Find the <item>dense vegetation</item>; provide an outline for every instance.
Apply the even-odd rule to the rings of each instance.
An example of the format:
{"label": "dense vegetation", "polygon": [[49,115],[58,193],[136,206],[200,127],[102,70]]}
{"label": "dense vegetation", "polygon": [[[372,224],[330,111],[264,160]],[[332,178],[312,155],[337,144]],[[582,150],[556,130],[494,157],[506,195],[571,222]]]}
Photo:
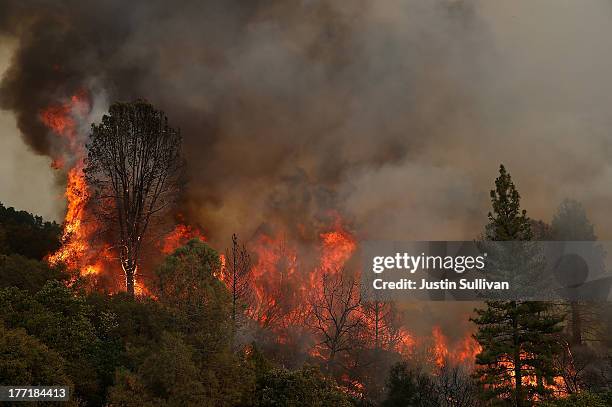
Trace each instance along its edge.
{"label": "dense vegetation", "polygon": [[[0,260],[0,384],[72,385],[75,397],[71,405],[162,406],[234,406],[302,405],[331,406],[350,405],[349,399],[332,380],[324,376],[317,368],[306,366],[298,370],[289,371],[268,361],[253,344],[234,350],[231,317],[231,301],[227,288],[212,274],[220,259],[217,253],[199,240],[193,240],[167,257],[157,270],[158,284],[153,288],[156,300],[144,297],[134,299],[126,294],[111,295],[81,291],[78,281],[69,284],[67,274],[60,269],[49,268],[39,251],[26,252],[18,244],[15,251],[6,248]],[[17,215],[27,232],[17,236],[49,251],[55,248],[50,230],[55,229],[55,242],[59,233],[58,227],[9,208],[8,213]],[[19,220],[10,221],[11,230],[18,229]]]}
{"label": "dense vegetation", "polygon": [[25,211],[18,211],[11,207],[7,208],[0,202],[0,254],[17,254],[29,258],[40,260],[49,253],[59,248],[60,243],[59,239],[61,230],[60,225],[54,222],[47,222],[43,221],[42,217],[35,216]]}

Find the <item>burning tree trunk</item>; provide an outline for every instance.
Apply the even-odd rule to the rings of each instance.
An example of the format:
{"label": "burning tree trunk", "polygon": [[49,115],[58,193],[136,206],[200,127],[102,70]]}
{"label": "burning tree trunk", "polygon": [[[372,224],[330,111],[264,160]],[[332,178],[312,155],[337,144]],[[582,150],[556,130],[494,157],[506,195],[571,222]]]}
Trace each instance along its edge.
{"label": "burning tree trunk", "polygon": [[144,101],[138,101],[131,103],[116,103],[110,107],[109,114],[104,116],[101,123],[92,125],[92,131],[85,171],[87,179],[94,192],[93,199],[101,220],[110,232],[114,235],[126,281],[127,292],[133,296],[135,291],[135,276],[138,268],[144,237],[153,220],[160,217],[175,201],[181,186],[183,162],[181,155],[181,138],[179,132],[168,126],[168,122],[165,114]]}

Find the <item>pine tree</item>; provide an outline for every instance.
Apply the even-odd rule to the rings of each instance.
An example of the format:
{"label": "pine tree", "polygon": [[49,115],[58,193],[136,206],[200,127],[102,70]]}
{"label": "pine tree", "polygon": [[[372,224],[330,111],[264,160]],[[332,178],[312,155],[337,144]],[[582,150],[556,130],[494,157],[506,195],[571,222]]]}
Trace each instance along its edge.
{"label": "pine tree", "polygon": [[520,205],[520,194],[516,189],[510,175],[506,171],[504,166],[500,164],[499,176],[495,181],[495,189],[490,192],[493,211],[488,214],[489,223],[486,228],[486,234],[489,239],[495,241],[530,241],[533,237],[530,221],[525,210],[521,210]]}
{"label": "pine tree", "polygon": [[[482,385],[484,397],[502,405],[510,405],[519,407],[531,405],[532,400],[545,398],[550,392],[545,385],[552,382],[556,372],[553,366],[553,357],[557,350],[556,334],[560,329],[561,318],[552,312],[552,305],[544,302],[522,301],[486,301],[486,309],[475,309],[477,316],[471,320],[479,327],[474,337],[483,348],[476,358],[477,367],[474,374]],[[495,189],[490,192],[493,212],[488,215],[489,221],[485,233],[485,240],[526,242],[533,238],[530,221],[525,210],[520,209],[520,196],[510,176],[501,164],[498,177],[495,182]]]}
{"label": "pine tree", "polygon": [[[594,229],[594,225],[590,222],[584,208],[580,202],[566,198],[560,205],[551,223],[552,239],[560,241],[583,241],[582,249],[590,251],[592,262],[589,268],[592,273],[601,273],[605,268],[605,252],[603,247],[594,243],[597,239]],[[581,301],[570,301],[566,305],[569,310],[568,314],[569,341],[572,346],[580,346],[597,332],[600,317],[603,310],[601,304],[592,303]]]}

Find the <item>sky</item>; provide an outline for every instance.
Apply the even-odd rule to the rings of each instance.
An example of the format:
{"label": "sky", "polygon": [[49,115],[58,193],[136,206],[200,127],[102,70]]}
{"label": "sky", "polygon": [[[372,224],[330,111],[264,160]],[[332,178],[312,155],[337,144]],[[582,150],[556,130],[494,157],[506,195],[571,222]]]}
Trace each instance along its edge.
{"label": "sky", "polygon": [[[14,116],[10,111],[0,110],[0,137],[2,141],[0,151],[0,171],[2,175],[0,185],[0,201],[4,205],[31,212],[50,220],[61,221],[64,204],[62,193],[50,168],[50,158],[35,154],[24,142],[16,125]],[[14,47],[13,42],[0,40],[0,73],[4,72],[8,66]]]}

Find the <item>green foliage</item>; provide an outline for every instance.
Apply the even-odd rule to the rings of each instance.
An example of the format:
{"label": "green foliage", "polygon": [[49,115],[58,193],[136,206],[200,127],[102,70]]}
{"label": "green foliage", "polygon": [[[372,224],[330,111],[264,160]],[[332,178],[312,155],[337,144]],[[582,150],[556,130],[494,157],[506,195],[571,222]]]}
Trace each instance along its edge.
{"label": "green foliage", "polygon": [[323,407],[327,406],[332,407],[352,406],[348,396],[338,389],[334,381],[322,375],[317,368],[305,367],[299,370],[291,371],[284,369],[272,369],[258,379],[253,406],[278,406]]}
{"label": "green foliage", "polygon": [[29,258],[41,260],[48,254],[58,249],[60,244],[61,227],[54,222],[45,222],[41,217],[33,215],[24,211],[17,211],[11,207],[7,208],[0,203],[0,254],[18,254]]}
{"label": "green foliage", "polygon": [[[472,320],[479,326],[475,337],[483,349],[476,357],[477,368],[474,374],[485,387],[484,398],[513,399],[519,394],[523,401],[521,405],[525,405],[536,396],[541,398],[550,395],[551,391],[543,385],[546,383],[553,384],[553,378],[557,372],[554,366],[554,358],[561,350],[555,334],[559,332],[562,318],[551,313],[551,304],[541,302],[487,301],[487,309],[476,309],[477,317]],[[523,383],[520,389],[516,385],[517,369],[519,376],[537,378],[535,382],[530,379],[529,384]]]}
{"label": "green foliage", "polygon": [[28,335],[24,329],[7,329],[0,322],[0,384],[59,385],[72,385],[72,382],[66,372],[66,362],[58,353],[50,349],[33,336]]}
{"label": "green foliage", "polygon": [[127,399],[156,404],[171,406],[206,405],[213,405],[202,382],[198,380],[200,372],[194,361],[193,355],[194,350],[179,337],[174,334],[164,332],[154,350],[143,361],[137,369],[137,374],[119,370],[116,383],[110,390],[110,400],[111,404],[121,405],[121,402]]}
{"label": "green foliage", "polygon": [[98,379],[98,371],[99,353],[101,346],[94,327],[89,318],[91,310],[86,305],[83,297],[76,294],[60,282],[49,282],[37,293],[33,296],[26,291],[15,288],[0,289],[0,308],[2,312],[0,317],[8,329],[23,328],[30,335],[34,336],[49,348],[55,351],[65,359],[66,365],[65,371],[73,380],[77,391],[89,398],[92,403],[101,397]]}
{"label": "green foliage", "polygon": [[253,372],[256,379],[260,379],[274,368],[273,364],[269,361],[259,349],[254,341],[251,345],[245,348],[245,359],[246,363]]}
{"label": "green foliage", "polygon": [[562,398],[555,400],[544,402],[538,405],[542,407],[610,407],[609,401],[602,397],[598,395],[586,391],[578,394],[572,394],[566,398]]}
{"label": "green foliage", "polygon": [[214,276],[220,269],[220,262],[218,253],[200,240],[193,239],[183,246],[175,250],[171,255],[167,256],[163,263],[157,268],[154,292],[161,302],[173,306],[180,308],[194,307],[199,308],[214,306],[222,307],[229,302],[229,294],[223,283]]}
{"label": "green foliage", "polygon": [[115,385],[110,388],[108,399],[110,406],[133,407],[149,406],[150,407],[158,407],[165,406],[165,403],[161,400],[153,398],[149,393],[148,389],[137,374],[133,373],[126,369],[122,368],[118,369],[114,381]]}
{"label": "green foliage", "polygon": [[15,287],[34,293],[40,290],[49,280],[66,280],[69,276],[58,268],[49,267],[47,263],[43,261],[27,258],[19,254],[4,255],[0,254],[0,288]]}
{"label": "green foliage", "polygon": [[206,390],[206,400],[214,405],[236,405],[253,384],[252,371],[245,365],[240,363],[240,359],[232,350],[233,336],[234,332],[231,317],[231,298],[225,285],[215,276],[220,269],[219,254],[201,241],[196,239],[191,241],[168,256],[156,271],[156,284],[153,290],[158,299],[160,306],[168,315],[172,324],[169,328],[181,334],[186,346],[192,350],[191,358],[200,373],[198,380]]}
{"label": "green foliage", "polygon": [[199,240],[194,239],[168,256],[156,271],[156,285],[153,290],[162,305],[172,316],[174,324],[179,331],[191,333],[187,339],[197,350],[197,356],[205,359],[221,352],[230,351],[228,338],[232,337],[231,310],[231,302],[229,292],[225,286],[214,274],[220,270],[220,261],[217,252]]}
{"label": "green foliage", "polygon": [[530,220],[526,214],[526,210],[521,210],[520,205],[520,195],[516,189],[509,173],[507,173],[504,166],[500,164],[499,176],[495,181],[495,189],[490,191],[493,213],[489,212],[488,217],[490,222],[485,233],[490,240],[507,241],[516,241],[531,240],[533,235],[531,229]]}
{"label": "green foliage", "polygon": [[381,405],[384,407],[421,407],[436,406],[435,399],[436,395],[433,382],[427,374],[410,366],[407,362],[399,362],[391,368],[387,382],[387,396]]}

